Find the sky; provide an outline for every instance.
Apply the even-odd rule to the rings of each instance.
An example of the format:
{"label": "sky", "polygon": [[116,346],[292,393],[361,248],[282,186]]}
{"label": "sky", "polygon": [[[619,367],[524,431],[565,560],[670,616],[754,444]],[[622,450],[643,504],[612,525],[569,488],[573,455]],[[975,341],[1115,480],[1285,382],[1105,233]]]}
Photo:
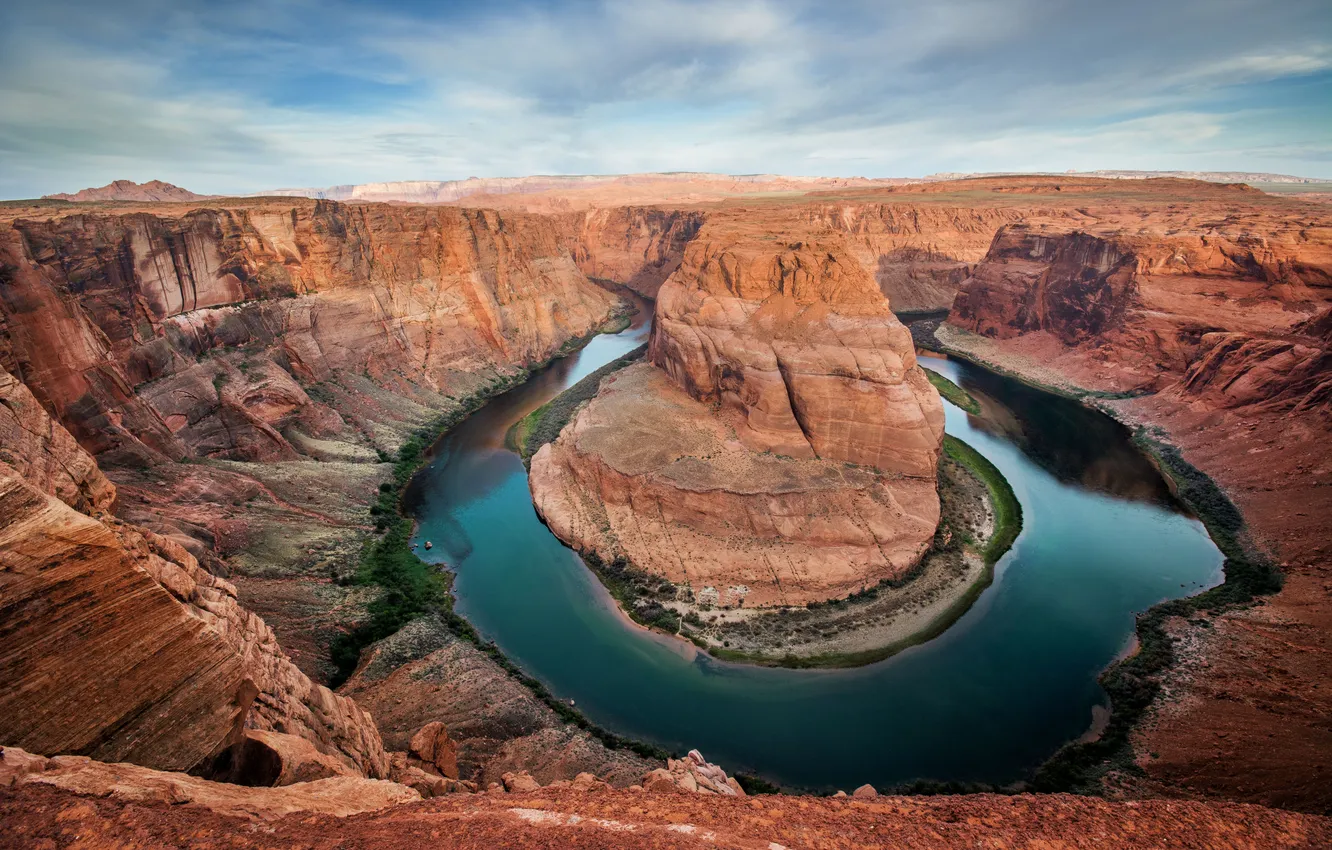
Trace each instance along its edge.
{"label": "sky", "polygon": [[0,198],[22,198],[104,184],[114,179],[162,179],[205,194],[413,179],[673,171],[887,177],[959,172],[1119,169],[1267,171],[1332,178],[1332,3],[1327,0],[988,0],[823,0],[571,0],[544,3],[315,0],[0,0]]}

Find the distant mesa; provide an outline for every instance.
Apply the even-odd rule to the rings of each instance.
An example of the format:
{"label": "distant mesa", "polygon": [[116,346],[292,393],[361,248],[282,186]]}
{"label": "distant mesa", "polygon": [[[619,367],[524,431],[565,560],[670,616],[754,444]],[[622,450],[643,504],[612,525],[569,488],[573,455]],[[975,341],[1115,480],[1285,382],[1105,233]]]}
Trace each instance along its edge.
{"label": "distant mesa", "polygon": [[86,188],[75,193],[61,193],[42,196],[46,200],[61,200],[75,202],[93,202],[116,201],[141,202],[193,202],[218,197],[198,194],[166,182],[155,180],[140,184],[127,180],[116,180],[104,186],[95,188]]}

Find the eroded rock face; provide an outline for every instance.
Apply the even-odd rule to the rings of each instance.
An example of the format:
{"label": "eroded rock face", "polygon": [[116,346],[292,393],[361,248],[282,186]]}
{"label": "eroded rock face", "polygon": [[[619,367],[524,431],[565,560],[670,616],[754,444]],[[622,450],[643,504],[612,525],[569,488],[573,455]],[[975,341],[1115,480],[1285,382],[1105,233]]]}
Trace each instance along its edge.
{"label": "eroded rock face", "polygon": [[904,203],[852,203],[811,205],[802,212],[808,228],[843,232],[848,250],[873,276],[895,311],[949,310],[960,285],[984,257],[998,228],[1023,219],[1024,211],[1008,207],[984,205],[966,206],[943,203],[910,204]]}
{"label": "eroded rock face", "polygon": [[682,265],[660,290],[648,364],[634,365],[604,380],[599,396],[574,417],[559,439],[533,457],[529,481],[537,509],[558,537],[606,562],[622,559],[724,605],[790,605],[846,595],[908,571],[930,544],[939,519],[936,471],[943,429],[942,402],[917,365],[909,334],[891,312],[878,287],[835,234],[802,241],[751,233],[741,219],[710,220],[686,249]]}
{"label": "eroded rock face", "polygon": [[610,280],[630,288],[646,297],[655,299],[662,284],[679,267],[686,245],[698,232],[705,218],[701,212],[627,207],[591,210],[579,217],[574,255],[580,269],[590,277]]}
{"label": "eroded rock face", "polygon": [[128,763],[106,763],[81,756],[62,755],[49,758],[33,755],[13,746],[0,750],[0,788],[49,787],[84,797],[107,798],[126,803],[192,808],[249,820],[274,820],[296,812],[343,817],[421,800],[420,794],[398,783],[351,776],[330,777],[273,788],[255,788],[206,780],[179,772],[162,771]]}
{"label": "eroded rock face", "polygon": [[[1167,218],[1135,233],[1108,229],[1093,233],[1038,226],[1009,226],[998,233],[985,260],[963,285],[949,318],[951,324],[991,338],[1012,339],[1045,333],[1062,347],[1079,351],[1119,372],[1118,383],[1163,390],[1205,358],[1212,363],[1198,367],[1214,376],[1224,355],[1233,370],[1239,361],[1285,374],[1301,386],[1322,367],[1316,353],[1292,338],[1318,334],[1300,329],[1332,298],[1332,234],[1317,227],[1296,231],[1299,221],[1237,220],[1216,228],[1202,228],[1181,214],[1174,223]],[[1189,388],[1200,389],[1204,381],[1191,377]],[[1091,386],[1097,377],[1077,375]]]}
{"label": "eroded rock face", "polygon": [[727,421],[677,387],[662,370],[643,362],[606,377],[599,394],[553,442],[533,457],[529,479],[536,509],[558,537],[608,563],[620,558],[724,605],[789,605],[843,596],[909,570],[931,541],[940,515],[934,478],[878,474],[870,469],[812,457],[798,459],[755,451],[736,439]]}
{"label": "eroded rock face", "polygon": [[388,765],[374,722],[351,701],[314,684],[289,661],[262,620],[239,607],[234,586],[200,568],[195,558],[176,542],[117,520],[106,512],[116,495],[89,455],[39,407],[21,385],[0,379],[7,436],[14,436],[20,468],[0,461],[0,677],[7,683],[0,695],[0,739],[40,752],[83,753],[97,758],[181,770],[199,768],[242,740],[245,728],[284,732],[301,738],[358,774],[383,776]]}
{"label": "eroded rock face", "polygon": [[[654,764],[624,748],[611,750],[587,732],[562,722],[558,715],[474,645],[455,636],[438,617],[423,617],[368,649],[362,665],[341,690],[373,714],[389,749],[408,750],[419,736],[423,752],[429,736],[420,732],[435,726],[435,756],[440,754],[438,726],[446,726],[448,743],[458,743],[452,759],[460,778],[484,787],[510,773],[527,772],[543,785],[575,779],[579,773],[589,772],[619,788],[631,785]],[[405,767],[410,762],[430,773],[425,761],[402,754]],[[427,788],[438,784],[427,779]]]}
{"label": "eroded rock face", "polygon": [[[617,304],[615,296],[589,283],[562,242],[565,234],[558,222],[534,216],[441,208],[346,207],[332,202],[255,203],[166,214],[72,215],[47,221],[17,220],[0,233],[6,349],[2,359],[85,445],[97,453],[120,449],[148,459],[189,455],[261,460],[290,459],[299,454],[282,433],[294,424],[314,432],[346,429],[338,414],[308,396],[300,385],[362,376],[401,395],[450,393],[466,388],[468,374],[504,372],[548,358],[571,338],[584,335],[602,323]],[[239,347],[247,357],[224,356]]]}
{"label": "eroded rock face", "polygon": [[796,457],[846,461],[904,475],[933,479],[943,433],[943,404],[916,364],[912,340],[864,269],[847,255],[840,238],[805,239],[759,238],[729,222],[714,228],[710,224],[688,248],[682,267],[662,289],[648,357],[696,400],[718,404],[748,448]]}

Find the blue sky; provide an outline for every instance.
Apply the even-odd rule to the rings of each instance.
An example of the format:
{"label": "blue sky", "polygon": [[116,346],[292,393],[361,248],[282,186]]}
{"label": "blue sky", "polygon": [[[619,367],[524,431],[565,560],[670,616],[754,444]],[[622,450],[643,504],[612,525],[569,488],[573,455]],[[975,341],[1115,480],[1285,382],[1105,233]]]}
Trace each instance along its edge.
{"label": "blue sky", "polygon": [[180,0],[0,0],[0,198],[30,197],[126,179],[163,179],[203,193],[408,179],[676,170],[914,177],[933,172],[1120,168],[1272,171],[1332,178],[1332,4],[1324,0],[1124,0],[1096,3],[1053,0],[936,0],[920,3],[780,0],[639,0],[635,2],[471,3],[239,0],[227,3]]}

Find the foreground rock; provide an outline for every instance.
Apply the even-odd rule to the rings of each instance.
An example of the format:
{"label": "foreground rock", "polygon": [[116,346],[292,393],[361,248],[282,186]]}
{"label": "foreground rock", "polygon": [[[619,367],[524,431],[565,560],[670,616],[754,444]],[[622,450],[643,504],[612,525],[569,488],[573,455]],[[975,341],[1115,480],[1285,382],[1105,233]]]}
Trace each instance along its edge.
{"label": "foreground rock", "polygon": [[120,804],[156,805],[180,807],[186,803],[193,814],[205,811],[231,817],[272,820],[294,813],[315,813],[339,817],[378,810],[422,799],[414,790],[392,782],[345,776],[298,783],[278,788],[252,788],[205,780],[182,773],[159,771],[131,764],[109,764],[78,756],[40,757],[10,746],[0,750],[0,788],[25,789],[35,786],[47,786],[84,797],[105,798]]}
{"label": "foreground rock", "polygon": [[[571,786],[508,794],[452,795],[340,817],[310,806],[256,826],[246,804],[229,803],[235,815],[210,811],[199,796],[191,806],[137,801],[95,791],[87,796],[39,781],[0,789],[0,815],[10,839],[25,846],[77,844],[86,848],[173,846],[252,848],[321,846],[333,840],[356,847],[575,847],[784,848],[834,846],[888,846],[973,849],[977,847],[1178,848],[1226,847],[1277,850],[1326,847],[1332,840],[1332,824],[1325,818],[1244,805],[1170,801],[1123,803],[1066,795],[888,797],[860,800],[768,796],[751,798],[698,794],[651,794],[606,790],[589,793]],[[245,795],[296,794],[300,785],[285,789],[235,789]]]}
{"label": "foreground rock", "polygon": [[684,759],[669,759],[666,768],[654,770],[643,778],[643,788],[650,792],[674,789],[695,793],[712,794],[731,797],[742,797],[746,794],[737,781],[726,774],[722,768],[706,761],[698,750],[691,750]]}
{"label": "foreground rock", "polygon": [[35,403],[27,388],[0,372],[6,415],[23,435],[18,468],[0,461],[0,575],[4,613],[0,627],[0,739],[39,751],[75,753],[175,770],[205,769],[243,743],[245,729],[289,732],[349,773],[384,777],[388,763],[372,719],[355,704],[310,681],[283,653],[270,629],[237,603],[235,587],[200,568],[193,556],[172,541],[115,519],[106,512],[115,500],[115,488],[102,477],[91,457]]}

